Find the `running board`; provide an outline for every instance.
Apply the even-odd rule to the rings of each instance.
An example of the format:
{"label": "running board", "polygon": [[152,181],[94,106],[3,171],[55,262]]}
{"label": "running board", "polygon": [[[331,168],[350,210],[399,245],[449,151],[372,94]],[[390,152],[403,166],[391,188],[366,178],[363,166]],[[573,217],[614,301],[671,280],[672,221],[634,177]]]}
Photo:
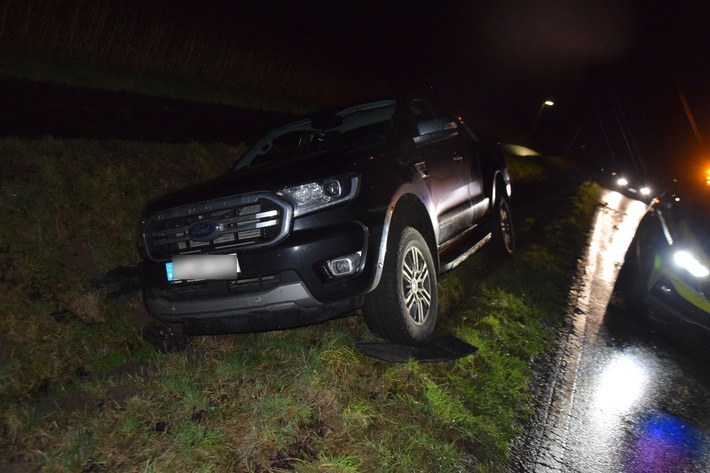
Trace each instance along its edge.
{"label": "running board", "polygon": [[456,267],[481,248],[492,239],[492,233],[488,233],[479,240],[472,246],[459,253],[454,253],[451,259],[447,258],[441,258],[440,271],[442,273],[453,269]]}

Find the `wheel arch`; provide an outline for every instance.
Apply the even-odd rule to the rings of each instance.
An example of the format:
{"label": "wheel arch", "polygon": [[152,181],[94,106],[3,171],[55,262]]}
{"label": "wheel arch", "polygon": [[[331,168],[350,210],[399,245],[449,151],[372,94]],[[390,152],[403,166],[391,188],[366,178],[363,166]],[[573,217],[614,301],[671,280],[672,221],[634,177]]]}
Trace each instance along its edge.
{"label": "wheel arch", "polygon": [[[437,240],[430,215],[425,206],[418,197],[413,194],[404,194],[398,201],[394,208],[392,218],[389,225],[391,230],[400,230],[408,226],[414,228],[422,235],[426,242],[438,270],[439,264]],[[391,231],[387,235],[393,235]]]}
{"label": "wheel arch", "polygon": [[505,197],[510,198],[511,191],[510,190],[511,187],[509,178],[501,171],[497,171],[493,176],[491,193],[491,202],[490,207],[492,210],[495,206],[495,204],[501,196],[501,193]]}
{"label": "wheel arch", "polygon": [[379,284],[381,278],[388,246],[390,239],[405,227],[411,226],[421,233],[426,242],[438,272],[439,264],[439,259],[437,243],[437,236],[432,222],[432,218],[426,206],[418,196],[411,192],[402,192],[395,196],[389,205],[386,214],[379,246],[377,250],[376,272],[369,291],[374,290]]}

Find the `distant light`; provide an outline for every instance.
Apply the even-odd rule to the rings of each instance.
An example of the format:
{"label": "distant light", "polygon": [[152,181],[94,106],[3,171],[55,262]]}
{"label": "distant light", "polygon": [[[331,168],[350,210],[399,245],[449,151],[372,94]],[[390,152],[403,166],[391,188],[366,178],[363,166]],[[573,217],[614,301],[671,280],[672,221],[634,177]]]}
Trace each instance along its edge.
{"label": "distant light", "polygon": [[641,187],[640,189],[640,193],[643,195],[648,195],[651,193],[651,189],[647,187]]}
{"label": "distant light", "polygon": [[622,177],[618,179],[617,184],[620,186],[624,186],[628,185],[628,180]]}
{"label": "distant light", "polygon": [[548,100],[544,102],[544,105],[549,106],[553,106],[555,102]]}

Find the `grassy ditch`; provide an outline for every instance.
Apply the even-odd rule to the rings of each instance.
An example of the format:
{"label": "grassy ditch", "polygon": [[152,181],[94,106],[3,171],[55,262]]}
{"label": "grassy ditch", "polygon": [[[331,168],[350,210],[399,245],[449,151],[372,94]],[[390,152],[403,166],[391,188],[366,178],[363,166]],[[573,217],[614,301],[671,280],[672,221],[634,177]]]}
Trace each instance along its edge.
{"label": "grassy ditch", "polygon": [[[121,302],[100,297],[87,290],[85,281],[116,266],[135,264],[134,227],[140,208],[147,198],[220,172],[241,151],[241,147],[54,140],[49,138],[35,141],[0,139],[0,157],[5,171],[0,179],[0,370],[0,465],[16,462],[39,467],[44,471],[245,471],[361,472],[440,471],[503,472],[509,444],[529,410],[531,365],[550,345],[563,314],[571,274],[597,201],[597,186],[571,181],[537,197],[527,196],[519,202],[541,202],[518,207],[519,253],[514,260],[496,261],[484,251],[440,280],[442,328],[481,348],[475,356],[448,363],[392,365],[364,357],[353,343],[373,339],[359,316],[352,316],[309,327],[281,332],[192,338],[184,351],[159,353],[140,336],[145,317],[139,296]],[[512,173],[522,189],[530,160],[511,160]],[[547,167],[548,182],[559,182],[557,168]]]}

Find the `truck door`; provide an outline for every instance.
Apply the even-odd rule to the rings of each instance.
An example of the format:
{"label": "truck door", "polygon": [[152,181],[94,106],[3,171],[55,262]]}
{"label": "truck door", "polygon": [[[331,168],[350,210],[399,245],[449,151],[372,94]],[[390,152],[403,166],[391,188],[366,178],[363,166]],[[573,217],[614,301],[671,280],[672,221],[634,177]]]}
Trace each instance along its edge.
{"label": "truck door", "polygon": [[[459,130],[455,128],[433,132],[423,137],[415,152],[415,158],[412,163],[420,177],[428,188],[429,196],[437,218],[440,245],[472,225],[473,215],[469,188],[472,177],[472,153],[462,147],[458,136]],[[427,107],[428,103],[418,100],[412,102],[412,109],[416,122],[421,123],[426,120],[436,119],[436,115]]]}
{"label": "truck door", "polygon": [[413,165],[429,190],[429,195],[435,210],[439,229],[439,245],[463,231],[473,223],[473,217],[469,187],[471,179],[471,166],[469,158],[462,154],[454,136],[444,140],[426,144],[417,150],[417,155]]}
{"label": "truck door", "polygon": [[472,141],[471,137],[467,136],[466,131],[462,129],[457,138],[460,153],[469,164],[469,170],[470,174],[467,185],[469,196],[473,210],[472,218],[474,222],[483,216],[487,211],[491,201],[484,191],[482,168],[481,169],[482,150],[480,146],[476,146],[476,142]]}

